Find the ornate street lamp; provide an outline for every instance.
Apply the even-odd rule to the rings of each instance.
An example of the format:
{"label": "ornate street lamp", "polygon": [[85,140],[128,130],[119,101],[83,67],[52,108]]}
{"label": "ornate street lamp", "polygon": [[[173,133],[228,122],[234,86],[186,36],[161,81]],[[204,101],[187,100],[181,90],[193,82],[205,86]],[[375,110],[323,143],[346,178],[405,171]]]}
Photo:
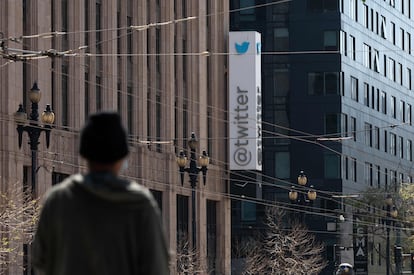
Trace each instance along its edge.
{"label": "ornate street lamp", "polygon": [[192,192],[192,235],[193,247],[196,248],[196,218],[195,214],[196,210],[195,201],[195,189],[197,184],[199,172],[202,172],[203,179],[203,183],[205,186],[206,182],[207,168],[209,164],[209,158],[206,152],[207,151],[203,151],[197,162],[196,153],[196,148],[198,144],[198,140],[197,140],[194,132],[193,132],[189,141],[188,142],[190,149],[190,160],[189,167],[186,167],[188,160],[183,151],[180,151],[179,155],[176,159],[179,168],[181,183],[183,186],[184,182],[184,175],[186,171],[189,175]]}
{"label": "ornate street lamp", "polygon": [[31,151],[31,188],[32,196],[35,197],[36,193],[36,182],[37,160],[37,155],[39,142],[39,138],[42,131],[45,131],[46,143],[47,148],[49,148],[50,140],[50,133],[55,119],[55,115],[51,108],[49,104],[46,105],[46,109],[42,112],[41,116],[41,120],[43,123],[43,128],[39,124],[39,119],[38,104],[41,98],[41,93],[38,87],[36,81],[33,86],[29,92],[29,98],[32,104],[31,107],[31,112],[29,116],[29,120],[27,119],[27,115],[21,103],[15,115],[15,120],[17,124],[18,138],[19,149],[22,145],[23,133],[27,131],[29,138],[29,143]]}
{"label": "ornate street lamp", "polygon": [[300,204],[301,205],[305,205],[311,203],[316,200],[317,196],[317,192],[315,190],[313,185],[310,185],[310,186],[307,192],[306,191],[307,177],[302,170],[298,176],[297,181],[299,186],[300,192],[296,191],[296,189],[293,185],[291,190],[289,193],[289,198],[292,203]]}
{"label": "ornate street lamp", "polygon": [[306,206],[311,206],[316,199],[317,197],[317,193],[313,185],[310,185],[309,188],[306,188],[308,181],[307,177],[303,171],[300,171],[299,176],[298,174],[297,182],[299,186],[296,189],[293,185],[288,195],[291,202],[291,203],[299,205],[301,207],[299,207],[302,213],[301,215],[303,215],[303,211]]}

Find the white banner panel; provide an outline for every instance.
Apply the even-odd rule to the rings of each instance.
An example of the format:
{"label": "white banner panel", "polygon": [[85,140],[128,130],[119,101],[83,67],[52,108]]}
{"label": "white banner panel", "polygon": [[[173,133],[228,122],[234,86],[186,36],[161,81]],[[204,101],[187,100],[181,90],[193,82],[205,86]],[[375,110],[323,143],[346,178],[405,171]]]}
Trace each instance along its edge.
{"label": "white banner panel", "polygon": [[230,170],[262,170],[262,156],[261,97],[261,37],[258,32],[250,31],[244,32],[230,32],[229,39],[229,138],[229,152]]}

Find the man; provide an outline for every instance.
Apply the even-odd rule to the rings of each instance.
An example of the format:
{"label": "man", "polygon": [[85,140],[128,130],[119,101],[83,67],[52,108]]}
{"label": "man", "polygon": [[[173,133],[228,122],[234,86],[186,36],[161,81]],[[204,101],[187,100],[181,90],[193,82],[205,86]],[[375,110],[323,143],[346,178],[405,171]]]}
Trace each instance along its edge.
{"label": "man", "polygon": [[32,262],[38,274],[53,275],[119,275],[128,274],[160,275],[169,274],[168,267],[168,255],[159,212],[155,201],[148,190],[136,183],[120,179],[118,175],[129,151],[125,131],[121,124],[120,116],[115,113],[99,113],[91,116],[81,133],[80,142],[80,155],[86,159],[88,164],[88,173],[84,175],[74,175],[52,188],[48,194],[43,207],[33,245],[33,253]]}

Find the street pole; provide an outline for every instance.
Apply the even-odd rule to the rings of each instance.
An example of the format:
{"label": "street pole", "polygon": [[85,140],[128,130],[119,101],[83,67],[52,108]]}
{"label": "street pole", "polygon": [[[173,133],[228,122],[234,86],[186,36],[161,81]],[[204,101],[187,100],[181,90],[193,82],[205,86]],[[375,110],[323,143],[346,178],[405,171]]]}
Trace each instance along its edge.
{"label": "street pole", "polygon": [[196,161],[196,157],[195,148],[191,148],[190,161],[190,165],[189,172],[190,182],[192,190],[192,234],[193,248],[195,251],[196,247],[196,205],[195,190],[197,183],[198,171],[199,173]]}
{"label": "street pole", "polygon": [[[46,110],[41,114],[41,119],[45,126],[40,127],[39,122],[38,102],[40,102],[41,94],[36,82],[35,82],[29,93],[29,97],[32,103],[31,106],[31,112],[29,116],[29,122],[27,126],[27,116],[23,107],[20,103],[18,110],[15,114],[15,118],[17,123],[18,141],[19,149],[22,145],[23,133],[27,131],[29,138],[29,142],[31,153],[31,193],[32,199],[37,199],[37,194],[36,190],[37,182],[37,177],[36,177],[38,166],[38,148],[41,132],[45,132],[47,149],[49,148],[50,140],[51,125],[54,122],[55,116],[49,105],[46,106]],[[33,275],[33,269],[31,269],[31,261],[29,255],[31,255],[30,250],[30,244],[24,243],[23,246],[23,256],[24,274],[28,274],[29,269]]]}
{"label": "street pole", "polygon": [[50,142],[51,123],[52,125],[54,121],[55,116],[49,105],[46,106],[46,110],[41,114],[41,119],[44,124],[43,128],[39,124],[39,120],[38,103],[40,100],[41,94],[36,82],[33,86],[29,92],[29,97],[32,103],[31,106],[31,112],[29,116],[29,125],[24,125],[27,121],[27,116],[24,110],[22,105],[20,103],[18,111],[15,114],[15,118],[17,123],[18,139],[19,149],[22,145],[23,132],[27,132],[29,137],[29,143],[31,151],[31,190],[33,198],[37,197],[36,196],[36,183],[37,161],[38,147],[39,143],[39,139],[41,132],[45,131],[46,141],[46,145],[48,149]]}
{"label": "street pole", "polygon": [[[187,163],[187,159],[182,150],[176,160],[179,167],[180,177],[182,186],[184,183],[184,174],[186,171],[189,175],[192,192],[192,237],[193,249],[196,250],[196,230],[197,232],[196,223],[196,189],[198,178],[199,172],[202,172],[204,186],[206,182],[207,167],[209,163],[209,158],[207,155],[206,151],[203,151],[202,154],[198,160],[198,165],[197,162],[196,153],[196,149],[198,142],[196,138],[195,133],[192,133],[188,144],[190,148],[190,160],[189,167],[186,167]],[[200,165],[200,167],[197,166]]]}

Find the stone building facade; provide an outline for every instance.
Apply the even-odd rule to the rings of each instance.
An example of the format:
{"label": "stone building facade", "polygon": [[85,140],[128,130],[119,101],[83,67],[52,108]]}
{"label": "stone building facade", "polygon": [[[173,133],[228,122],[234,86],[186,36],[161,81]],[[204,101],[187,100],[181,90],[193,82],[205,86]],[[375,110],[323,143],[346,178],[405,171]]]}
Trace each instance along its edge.
{"label": "stone building facade", "polygon": [[[203,262],[213,274],[230,274],[230,201],[227,196],[228,186],[226,167],[226,131],[227,86],[226,77],[227,55],[215,54],[227,52],[228,22],[228,1],[192,0],[127,0],[90,1],[70,0],[0,1],[0,37],[9,50],[42,51],[53,49],[59,52],[68,51],[65,56],[50,57],[12,62],[5,58],[0,59],[0,133],[0,188],[5,191],[11,183],[30,184],[31,156],[27,135],[23,135],[23,148],[19,149],[14,115],[20,103],[30,113],[30,101],[26,95],[35,81],[43,94],[39,106],[40,113],[49,102],[56,115],[49,148],[45,147],[44,133],[40,137],[36,176],[37,180],[36,193],[40,196],[67,175],[86,171],[85,162],[78,155],[79,131],[89,114],[100,110],[117,110],[122,116],[124,124],[128,131],[131,151],[128,165],[122,176],[135,180],[151,189],[162,210],[163,220],[170,249],[175,253],[180,237],[191,236],[191,188],[187,174],[182,187],[175,157],[181,149],[189,154],[187,140],[193,130],[199,138],[198,152],[205,149],[211,157],[206,184],[202,185],[201,176],[196,189],[196,207],[197,249]],[[172,265],[175,270],[175,257],[173,252]],[[23,273],[11,270],[11,274]]]}

